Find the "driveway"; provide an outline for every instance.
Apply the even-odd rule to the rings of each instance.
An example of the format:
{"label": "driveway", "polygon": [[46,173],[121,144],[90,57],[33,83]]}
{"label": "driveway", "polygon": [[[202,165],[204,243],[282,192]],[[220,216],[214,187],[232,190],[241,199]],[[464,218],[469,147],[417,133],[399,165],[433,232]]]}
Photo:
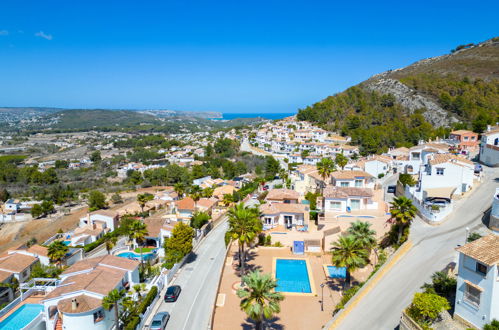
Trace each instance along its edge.
{"label": "driveway", "polygon": [[459,245],[464,245],[467,227],[472,231],[483,227],[482,220],[485,211],[490,207],[499,176],[499,169],[488,168],[484,167],[484,179],[474,192],[456,203],[454,211],[444,223],[438,226],[430,226],[418,218],[412,224],[410,237],[414,244],[413,248],[390,270],[384,276],[373,289],[366,294],[358,304],[345,318],[337,328],[342,330],[359,329],[395,329],[398,325],[401,312],[405,307],[409,305],[415,292],[419,291],[424,282],[430,281],[430,276],[435,272],[441,270],[450,263],[457,261],[457,253],[454,249]]}

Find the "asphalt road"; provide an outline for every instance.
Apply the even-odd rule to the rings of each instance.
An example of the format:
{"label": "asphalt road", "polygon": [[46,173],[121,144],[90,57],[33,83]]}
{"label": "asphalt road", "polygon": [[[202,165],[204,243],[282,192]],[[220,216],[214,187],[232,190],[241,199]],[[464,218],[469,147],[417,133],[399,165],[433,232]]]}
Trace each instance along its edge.
{"label": "asphalt road", "polygon": [[424,282],[430,281],[430,276],[436,271],[443,270],[450,262],[456,262],[457,258],[456,246],[464,244],[467,226],[471,231],[482,227],[482,218],[484,213],[491,205],[494,192],[499,183],[499,169],[484,168],[485,178],[472,194],[456,203],[454,211],[444,223],[438,226],[431,226],[416,218],[411,228],[411,239],[414,244],[413,248],[390,270],[384,276],[371,291],[367,293],[354,309],[347,315],[337,328],[342,330],[385,329],[395,329],[398,325],[402,309],[409,305],[415,292],[419,291]]}
{"label": "asphalt road", "polygon": [[[181,286],[182,291],[178,299],[175,303],[165,303],[161,298],[158,312],[167,311],[171,316],[166,329],[184,330],[197,329],[207,329],[211,316],[212,307],[215,302],[219,278],[219,272],[223,266],[226,248],[224,241],[224,236],[228,226],[225,221],[209,233],[195,252],[195,257],[190,260],[183,266],[173,284]],[[161,297],[164,297],[166,287],[162,290]]]}

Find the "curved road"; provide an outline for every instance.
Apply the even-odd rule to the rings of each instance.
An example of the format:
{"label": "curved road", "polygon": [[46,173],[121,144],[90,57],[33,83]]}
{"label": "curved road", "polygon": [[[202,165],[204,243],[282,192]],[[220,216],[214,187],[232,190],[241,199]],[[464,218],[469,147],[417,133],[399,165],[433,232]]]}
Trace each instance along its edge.
{"label": "curved road", "polygon": [[415,292],[419,291],[424,282],[430,281],[430,276],[436,271],[441,270],[451,262],[456,262],[457,258],[456,246],[464,244],[467,226],[472,231],[481,227],[483,214],[490,207],[495,190],[498,185],[499,175],[499,169],[488,168],[484,166],[484,177],[482,182],[470,196],[457,202],[453,212],[445,222],[439,226],[431,226],[416,218],[411,228],[411,238],[414,244],[411,250],[393,267],[341,322],[337,328],[342,330],[395,329],[398,325],[402,309],[409,305]]}

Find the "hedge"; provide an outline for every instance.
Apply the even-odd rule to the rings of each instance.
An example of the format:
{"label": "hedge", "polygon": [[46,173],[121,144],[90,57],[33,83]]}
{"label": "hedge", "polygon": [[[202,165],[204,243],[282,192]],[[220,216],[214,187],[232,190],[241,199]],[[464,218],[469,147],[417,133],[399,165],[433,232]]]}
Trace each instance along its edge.
{"label": "hedge", "polygon": [[[142,315],[147,309],[156,297],[158,293],[158,290],[157,286],[153,286],[147,294],[143,301],[140,304],[137,309],[137,311],[138,315]],[[142,319],[138,316],[134,316],[129,323],[125,326],[125,330],[135,330],[139,324],[141,320]]]}

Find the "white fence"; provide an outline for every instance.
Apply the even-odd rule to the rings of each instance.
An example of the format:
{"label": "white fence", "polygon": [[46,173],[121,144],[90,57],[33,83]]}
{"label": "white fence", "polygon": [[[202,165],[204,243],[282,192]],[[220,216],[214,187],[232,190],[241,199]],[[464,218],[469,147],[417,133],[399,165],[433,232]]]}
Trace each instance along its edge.
{"label": "white fence", "polygon": [[4,213],[0,214],[0,223],[15,222],[22,222],[34,220],[30,214],[21,213],[13,214],[2,214]]}
{"label": "white fence", "polygon": [[425,220],[431,223],[437,223],[442,221],[452,212],[453,208],[453,201],[445,206],[439,206],[434,209],[433,210],[432,205],[427,205],[418,199],[413,196],[408,185],[405,189],[405,196],[413,201],[413,203],[417,208],[419,213],[423,218]]}

